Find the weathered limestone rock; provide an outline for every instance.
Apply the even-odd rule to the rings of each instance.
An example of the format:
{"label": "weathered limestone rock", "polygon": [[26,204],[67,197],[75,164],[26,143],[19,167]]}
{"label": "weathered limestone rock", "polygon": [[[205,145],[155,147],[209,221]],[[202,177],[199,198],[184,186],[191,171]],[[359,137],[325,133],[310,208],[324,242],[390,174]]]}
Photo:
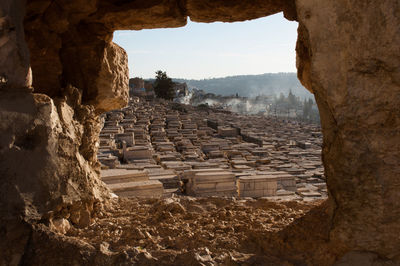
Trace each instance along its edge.
{"label": "weathered limestone rock", "polygon": [[62,234],[66,234],[70,229],[71,226],[68,220],[63,218],[59,218],[51,221],[51,227],[55,228],[53,230],[57,231]]}
{"label": "weathered limestone rock", "polygon": [[128,103],[128,90],[129,74],[127,56],[126,52],[120,47],[113,43],[108,43],[104,41],[90,40],[88,44],[86,39],[74,44],[68,47],[62,49],[62,60],[64,63],[64,78],[71,84],[79,88],[84,88],[83,93],[83,102],[94,106],[96,113],[100,113],[111,110],[120,108],[124,106]]}
{"label": "weathered limestone rock", "polygon": [[[62,219],[68,220],[74,226],[83,227],[88,225],[100,204],[109,198],[109,193],[98,178],[99,165],[96,159],[96,144],[100,128],[92,107],[79,104],[79,93],[71,87],[64,98],[52,99],[44,94],[33,94],[25,89],[15,89],[11,91],[3,91],[0,100],[0,170],[0,236],[2,240],[0,246],[2,253],[0,264],[11,262],[18,265],[29,239],[31,228],[29,224],[39,221],[50,221],[51,225]],[[52,227],[57,231],[64,232],[68,226],[65,221],[59,226]],[[74,99],[74,93],[78,93],[78,98]],[[2,246],[7,243],[15,244]],[[64,228],[60,231],[56,228]]]}
{"label": "weathered limestone rock", "polygon": [[331,234],[331,242],[342,251],[351,250],[362,250],[376,253],[384,258],[399,259],[400,238],[394,236],[400,231],[400,203],[398,199],[400,191],[400,111],[399,107],[400,99],[400,3],[396,1],[380,1],[364,3],[354,0],[327,1],[296,0],[299,23],[299,34],[298,53],[300,61],[299,76],[304,85],[314,93],[319,107],[324,137],[323,158],[327,179],[328,189],[335,208]]}
{"label": "weathered limestone rock", "polygon": [[217,21],[230,22],[241,21],[259,18],[278,13],[283,11],[286,18],[293,20],[296,15],[294,1],[290,0],[286,1],[272,0],[263,0],[249,1],[233,0],[229,1],[221,0],[188,0],[186,6],[188,14],[192,21],[201,22],[213,22]]}
{"label": "weathered limestone rock", "polygon": [[98,1],[97,10],[93,17],[88,18],[84,21],[87,22],[104,24],[106,28],[116,30],[114,29],[129,30],[136,30],[167,27],[180,27],[186,25],[187,18],[186,13],[185,1],[156,0],[140,1],[128,1],[122,2],[110,1],[106,1]]}
{"label": "weathered limestone rock", "polygon": [[29,68],[29,53],[26,44],[24,40],[23,21],[24,12],[25,8],[24,1],[20,0],[3,0],[0,4],[0,88],[6,85],[9,87],[29,87],[31,84],[31,74]]}
{"label": "weathered limestone rock", "polygon": [[124,3],[117,3],[113,1],[72,1],[60,0],[56,1],[44,0],[42,1],[28,1],[25,22],[26,37],[32,57],[31,63],[34,74],[33,83],[36,91],[52,96],[59,96],[62,87],[71,84],[83,91],[83,102],[88,102],[95,105],[98,113],[119,108],[127,104],[128,77],[127,58],[126,53],[116,45],[111,42],[113,31],[117,29],[136,29],[166,27],[177,27],[186,25],[186,18],[182,4],[177,1],[131,1]]}
{"label": "weathered limestone rock", "polygon": [[[21,90],[12,92],[2,93],[0,108],[0,131],[2,136],[0,144],[0,197],[2,218],[12,218],[17,215],[23,214],[25,219],[36,219],[51,218],[56,215],[67,216],[72,212],[62,210],[79,202],[85,203],[75,211],[87,210],[92,211],[94,201],[102,201],[107,198],[108,192],[97,177],[99,166],[95,156],[96,152],[95,144],[97,140],[99,130],[97,121],[91,108],[68,101],[68,97],[54,101],[48,96],[41,94],[34,94]],[[75,117],[79,117],[83,121],[93,121],[89,126],[79,122]],[[88,148],[94,151],[88,153]]]}

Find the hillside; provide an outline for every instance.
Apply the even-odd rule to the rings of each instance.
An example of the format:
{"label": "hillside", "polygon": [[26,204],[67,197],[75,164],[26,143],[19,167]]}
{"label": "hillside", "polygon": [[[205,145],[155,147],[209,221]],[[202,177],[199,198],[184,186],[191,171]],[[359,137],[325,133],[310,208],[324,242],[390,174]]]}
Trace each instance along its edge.
{"label": "hillside", "polygon": [[254,75],[249,75],[231,76],[223,78],[217,78],[197,80],[187,79],[172,79],[177,82],[186,82],[190,88],[195,88],[225,96],[239,94],[239,96],[252,97],[260,95],[279,95],[281,92],[286,95],[288,94],[290,90],[297,96],[304,98],[310,97],[311,95],[301,84],[298,80],[296,73],[264,73],[266,74]]}

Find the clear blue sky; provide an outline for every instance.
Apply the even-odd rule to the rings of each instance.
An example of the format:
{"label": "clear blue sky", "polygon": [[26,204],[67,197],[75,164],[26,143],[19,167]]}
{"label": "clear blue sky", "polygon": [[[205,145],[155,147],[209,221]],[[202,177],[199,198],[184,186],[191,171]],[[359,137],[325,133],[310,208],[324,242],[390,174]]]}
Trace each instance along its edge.
{"label": "clear blue sky", "polygon": [[176,78],[198,79],[239,75],[284,72],[296,72],[295,61],[295,47],[297,35],[297,22],[291,22],[283,18],[282,13],[271,16],[246,22],[224,23],[196,23],[189,21],[185,27],[164,29],[156,29],[136,31],[115,31],[113,40],[127,51],[128,55],[130,73],[131,77],[153,78],[157,70],[167,71],[168,76]]}

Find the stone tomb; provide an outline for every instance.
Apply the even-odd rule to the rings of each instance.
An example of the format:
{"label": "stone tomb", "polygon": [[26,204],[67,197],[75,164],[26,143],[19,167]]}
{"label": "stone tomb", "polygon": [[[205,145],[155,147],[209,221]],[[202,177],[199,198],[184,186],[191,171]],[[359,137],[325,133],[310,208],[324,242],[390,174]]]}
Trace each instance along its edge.
{"label": "stone tomb", "polygon": [[129,132],[127,133],[123,133],[115,134],[115,139],[121,142],[121,144],[124,140],[126,144],[129,147],[131,147],[135,145],[134,133],[133,132]]}
{"label": "stone tomb", "polygon": [[297,191],[296,180],[295,176],[283,171],[260,171],[259,174],[263,175],[272,176],[276,177],[278,182],[278,189],[284,189],[290,191],[296,192]]}
{"label": "stone tomb", "polygon": [[157,180],[149,180],[149,176],[147,171],[143,171],[122,169],[111,169],[107,170],[101,170],[101,179],[106,183],[108,188],[114,192],[117,196],[124,197],[148,197],[150,198],[163,196],[164,191],[163,186],[161,182]]}
{"label": "stone tomb", "polygon": [[160,181],[163,185],[164,189],[178,189],[180,186],[180,181],[178,177],[178,176],[174,170],[167,169],[160,169],[152,168],[154,169],[149,169],[147,170],[149,174],[149,180],[156,180]]}
{"label": "stone tomb", "polygon": [[127,198],[134,197],[155,198],[162,197],[164,192],[163,186],[161,182],[157,180],[148,180],[146,181],[135,182],[121,183],[117,183],[108,185],[109,188],[117,195],[121,197],[129,197]]}
{"label": "stone tomb", "polygon": [[132,170],[122,169],[109,169],[105,170],[101,170],[101,179],[104,183],[109,184],[122,183],[126,182],[130,182],[145,181],[149,180],[149,176],[147,171]]}
{"label": "stone tomb", "polygon": [[200,169],[194,170],[186,171],[183,175],[185,186],[185,190],[188,195],[193,196],[203,197],[212,196],[237,196],[236,178],[233,172],[222,169]]}
{"label": "stone tomb", "polygon": [[109,153],[104,153],[106,154],[102,154],[98,155],[98,159],[101,164],[101,167],[104,168],[115,168],[120,164],[118,158],[115,156]]}
{"label": "stone tomb", "polygon": [[143,146],[125,147],[124,145],[123,152],[123,156],[125,161],[130,161],[147,159],[151,159],[152,157],[152,150],[147,146]]}
{"label": "stone tomb", "polygon": [[222,137],[236,137],[238,134],[238,129],[229,127],[225,127],[219,126],[218,129],[218,135],[220,135]]}
{"label": "stone tomb", "polygon": [[277,191],[277,185],[278,177],[271,175],[256,175],[252,176],[243,176],[239,177],[238,181],[239,195],[241,197],[252,197],[256,198],[261,197],[275,196]]}

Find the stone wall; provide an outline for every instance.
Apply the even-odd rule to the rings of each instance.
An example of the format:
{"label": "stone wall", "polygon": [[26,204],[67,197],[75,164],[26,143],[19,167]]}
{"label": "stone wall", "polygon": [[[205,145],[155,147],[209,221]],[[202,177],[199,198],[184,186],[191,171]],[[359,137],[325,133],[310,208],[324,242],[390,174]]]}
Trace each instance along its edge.
{"label": "stone wall", "polygon": [[368,1],[344,0],[288,0],[284,1],[272,0],[158,0],[136,1],[96,0],[28,0],[3,0],[0,4],[0,135],[0,202],[2,238],[17,243],[11,248],[5,249],[5,240],[0,246],[5,252],[4,259],[19,262],[28,239],[29,225],[34,221],[50,223],[53,218],[63,218],[78,226],[85,226],[108,197],[108,192],[99,181],[96,148],[99,128],[97,118],[98,113],[125,106],[128,95],[128,78],[127,57],[124,50],[111,42],[114,30],[185,26],[188,17],[197,22],[223,21],[228,22],[257,18],[283,11],[286,18],[299,21],[297,52],[298,77],[306,88],[314,93],[319,107],[324,137],[323,157],[330,196],[326,211],[331,227],[328,244],[333,248],[329,251],[341,262],[351,262],[355,258],[377,256],[383,259],[400,260],[399,220],[400,216],[400,107],[400,3],[396,0]]}

